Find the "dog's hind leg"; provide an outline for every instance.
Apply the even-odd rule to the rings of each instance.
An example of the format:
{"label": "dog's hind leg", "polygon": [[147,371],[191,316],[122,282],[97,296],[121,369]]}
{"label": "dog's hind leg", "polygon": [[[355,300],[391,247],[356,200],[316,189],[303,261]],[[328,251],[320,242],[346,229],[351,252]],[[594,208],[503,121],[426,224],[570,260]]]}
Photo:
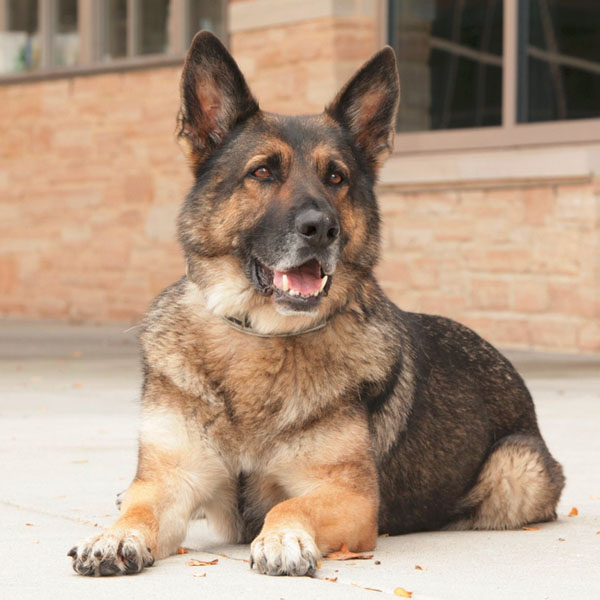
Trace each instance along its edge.
{"label": "dog's hind leg", "polygon": [[561,465],[553,459],[541,437],[533,435],[513,434],[499,440],[492,450],[481,470],[475,485],[459,504],[457,512],[463,516],[448,525],[445,529],[514,529],[529,523],[548,521],[556,518],[556,508],[565,480]]}

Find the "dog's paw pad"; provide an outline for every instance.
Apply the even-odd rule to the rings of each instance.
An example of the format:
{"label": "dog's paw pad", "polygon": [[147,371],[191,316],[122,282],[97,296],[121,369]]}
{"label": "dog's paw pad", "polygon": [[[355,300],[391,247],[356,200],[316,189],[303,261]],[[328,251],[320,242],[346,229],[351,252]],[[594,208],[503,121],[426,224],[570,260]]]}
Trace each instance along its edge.
{"label": "dog's paw pad", "polygon": [[155,560],[140,534],[136,532],[130,532],[108,531],[92,538],[87,539],[78,546],[73,547],[67,555],[73,559],[73,568],[77,574],[95,576],[107,576],[121,574],[132,574],[140,572],[144,567],[152,566]]}
{"label": "dog's paw pad", "polygon": [[297,529],[293,530],[279,530],[262,534],[252,542],[250,562],[251,566],[255,566],[260,573],[271,575],[312,576],[315,572],[321,555],[312,537],[303,530]]}

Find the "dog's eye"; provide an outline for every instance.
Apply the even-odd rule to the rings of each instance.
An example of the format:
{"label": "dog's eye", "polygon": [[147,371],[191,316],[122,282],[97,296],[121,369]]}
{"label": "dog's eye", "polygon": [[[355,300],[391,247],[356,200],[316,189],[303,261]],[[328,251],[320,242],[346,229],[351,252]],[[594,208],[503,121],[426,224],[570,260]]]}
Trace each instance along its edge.
{"label": "dog's eye", "polygon": [[335,185],[339,185],[343,180],[343,179],[342,175],[338,172],[334,171],[329,174],[328,179],[328,183]]}
{"label": "dog's eye", "polygon": [[254,170],[252,173],[253,176],[260,179],[264,179],[269,178],[271,174],[270,170],[266,167],[262,166]]}

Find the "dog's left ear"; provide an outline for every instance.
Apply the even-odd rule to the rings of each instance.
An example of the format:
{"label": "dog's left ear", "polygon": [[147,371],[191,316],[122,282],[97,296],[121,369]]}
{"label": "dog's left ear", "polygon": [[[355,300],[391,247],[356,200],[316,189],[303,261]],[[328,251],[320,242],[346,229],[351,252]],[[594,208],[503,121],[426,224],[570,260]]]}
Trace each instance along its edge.
{"label": "dog's left ear", "polygon": [[350,131],[358,148],[375,171],[379,168],[393,148],[396,115],[400,93],[400,87],[394,52],[391,47],[387,46],[369,59],[342,89],[331,104],[325,109],[327,113]]}
{"label": "dog's left ear", "polygon": [[248,118],[259,110],[258,104],[252,95],[238,66],[223,44],[210,31],[200,31],[193,39],[184,64],[181,81],[181,107],[178,117],[177,138],[191,165],[194,170],[211,155],[213,151],[221,145],[234,126]]}

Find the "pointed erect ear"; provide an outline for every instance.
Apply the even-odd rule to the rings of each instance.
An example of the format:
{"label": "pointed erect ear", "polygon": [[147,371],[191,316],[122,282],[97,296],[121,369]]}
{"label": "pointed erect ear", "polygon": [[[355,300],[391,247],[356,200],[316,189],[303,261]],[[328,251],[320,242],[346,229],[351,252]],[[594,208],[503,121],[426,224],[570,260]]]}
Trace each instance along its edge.
{"label": "pointed erect ear", "polygon": [[240,70],[232,57],[220,41],[209,31],[200,31],[194,38],[186,58],[181,79],[181,107],[178,117],[177,138],[194,170],[223,142],[233,127],[258,111],[258,105],[251,93]]}
{"label": "pointed erect ear", "polygon": [[350,80],[342,89],[332,103],[325,109],[327,113],[350,131],[359,150],[376,172],[393,148],[395,121],[400,91],[399,80],[394,52],[391,47],[387,46],[372,57]]}

